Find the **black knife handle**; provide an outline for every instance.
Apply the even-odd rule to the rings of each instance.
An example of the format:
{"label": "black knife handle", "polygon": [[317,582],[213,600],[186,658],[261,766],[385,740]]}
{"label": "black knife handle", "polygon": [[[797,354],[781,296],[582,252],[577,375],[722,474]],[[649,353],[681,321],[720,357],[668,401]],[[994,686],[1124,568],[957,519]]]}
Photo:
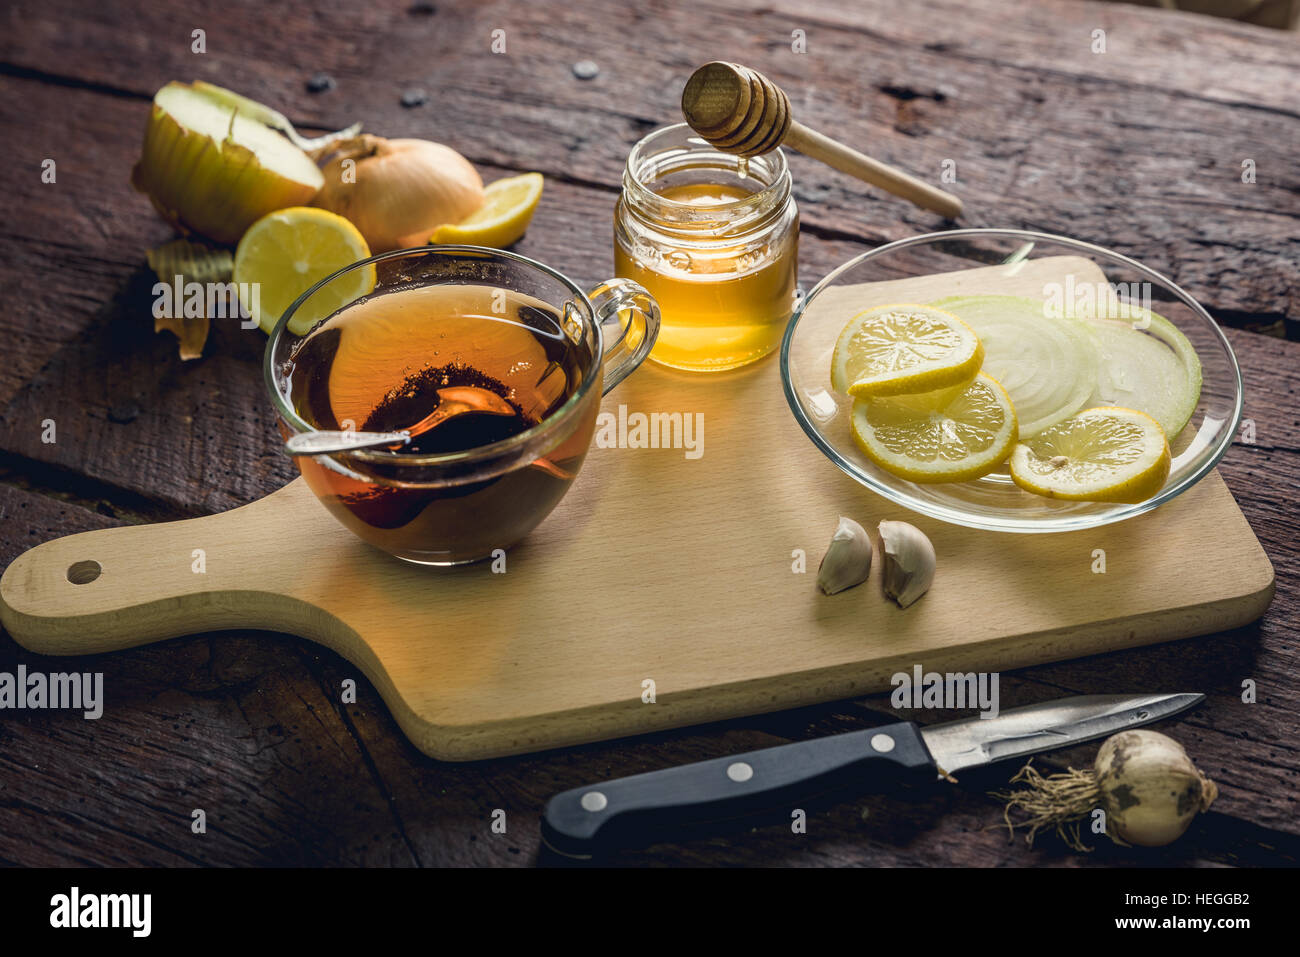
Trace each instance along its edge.
{"label": "black knife handle", "polygon": [[672,829],[745,816],[799,802],[822,792],[849,785],[865,790],[905,780],[933,781],[939,772],[915,723],[900,723],[799,742],[617,779],[560,793],[548,802],[542,821],[542,837],[553,850],[570,857],[588,857],[617,847],[637,844],[659,837],[671,837]]}

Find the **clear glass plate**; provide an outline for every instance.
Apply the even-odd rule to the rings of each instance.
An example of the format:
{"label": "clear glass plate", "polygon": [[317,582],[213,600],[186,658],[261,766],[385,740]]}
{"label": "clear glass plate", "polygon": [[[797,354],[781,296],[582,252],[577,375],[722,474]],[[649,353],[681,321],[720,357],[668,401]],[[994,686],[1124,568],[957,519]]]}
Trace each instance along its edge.
{"label": "clear glass plate", "polygon": [[[842,470],[872,490],[909,509],[951,523],[994,531],[1036,533],[1085,529],[1124,520],[1158,507],[1205,477],[1228,450],[1243,414],[1240,370],[1228,341],[1205,309],[1169,279],[1131,259],[1100,247],[1054,235],[1020,230],[980,228],[927,234],[887,244],[846,262],[817,284],[796,310],[782,343],[780,361],[784,392],[796,419],[816,446]],[[850,433],[851,399],[830,387],[831,354],[847,319],[865,308],[892,302],[927,302],[965,294],[1000,294],[1041,298],[1083,312],[1090,298],[1109,297],[1108,305],[1142,304],[1174,324],[1193,345],[1201,362],[1203,382],[1199,401],[1185,429],[1170,439],[1173,462],[1167,482],[1159,494],[1136,505],[1051,500],[1018,489],[1004,469],[965,483],[918,484],[896,477],[875,465],[858,449]]]}

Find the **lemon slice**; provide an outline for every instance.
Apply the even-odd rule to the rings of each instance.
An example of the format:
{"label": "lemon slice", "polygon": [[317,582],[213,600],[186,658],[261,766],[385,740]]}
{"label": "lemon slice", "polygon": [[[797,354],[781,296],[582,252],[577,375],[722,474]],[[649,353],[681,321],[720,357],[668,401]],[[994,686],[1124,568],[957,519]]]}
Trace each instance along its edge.
{"label": "lemon slice", "polygon": [[833,353],[831,379],[833,387],[856,398],[921,393],[969,383],[981,368],[984,352],[980,339],[971,328],[951,313],[929,306],[910,304],[892,304],[869,309],[854,316],[842,332]]}
{"label": "lemon slice", "polygon": [[[234,258],[233,279],[239,289],[256,293],[240,296],[250,315],[268,335],[285,310],[316,282],[370,255],[366,241],[354,225],[342,216],[318,208],[290,207],[267,214],[250,226],[240,241]],[[299,336],[343,306],[372,291],[376,281],[374,265],[352,271],[316,292],[289,322],[289,330]]]}
{"label": "lemon slice", "polygon": [[969,385],[912,395],[859,399],[853,403],[851,426],[854,440],[871,461],[893,474],[920,483],[971,481],[994,470],[1007,456],[1018,438],[1017,416],[1008,394],[996,380],[981,372]]}
{"label": "lemon slice", "polygon": [[1117,407],[1102,407],[1085,410],[1041,432],[1015,447],[1009,462],[1012,481],[1027,491],[1057,499],[1133,503],[1147,500],[1163,487],[1171,468],[1171,455],[1165,434],[1157,422],[1143,412]]}
{"label": "lemon slice", "polygon": [[485,200],[481,207],[461,222],[438,227],[430,237],[430,242],[477,245],[502,249],[520,239],[527,230],[541,197],[543,189],[543,178],[541,173],[529,173],[495,181],[485,187]]}

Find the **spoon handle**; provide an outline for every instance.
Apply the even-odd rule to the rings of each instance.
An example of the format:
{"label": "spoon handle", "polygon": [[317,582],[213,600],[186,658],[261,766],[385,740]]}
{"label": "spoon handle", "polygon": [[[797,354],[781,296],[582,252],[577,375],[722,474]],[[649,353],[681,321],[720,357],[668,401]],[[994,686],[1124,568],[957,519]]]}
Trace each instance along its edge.
{"label": "spoon handle", "polygon": [[410,441],[410,433],[406,431],[383,432],[333,431],[315,431],[293,435],[286,442],[284,448],[289,456],[330,454],[397,444],[404,444]]}
{"label": "spoon handle", "polygon": [[746,157],[761,156],[782,144],[924,208],[954,219],[963,213],[960,198],[866,155],[793,120],[788,96],[763,74],[735,63],[712,61],[695,70],[684,88],[681,102],[684,119],[702,137],[718,150]]}
{"label": "spoon handle", "polygon": [[847,174],[883,189],[920,207],[940,214],[950,219],[957,219],[962,213],[962,201],[949,192],[937,188],[907,173],[871,158],[854,149],[797,122],[792,122],[784,139],[784,144]]}

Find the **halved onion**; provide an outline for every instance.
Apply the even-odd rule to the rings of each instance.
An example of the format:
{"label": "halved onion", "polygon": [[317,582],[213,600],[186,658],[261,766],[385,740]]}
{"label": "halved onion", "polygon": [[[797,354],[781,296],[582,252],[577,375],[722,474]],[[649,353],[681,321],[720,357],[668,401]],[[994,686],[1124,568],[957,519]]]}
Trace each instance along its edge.
{"label": "halved onion", "polygon": [[358,122],[344,129],[310,138],[302,136],[284,115],[268,106],[227,89],[197,79],[193,84],[194,89],[228,105],[244,116],[280,132],[315,160],[319,160],[323,152],[342,140],[355,136],[360,132],[362,124]]}
{"label": "halved onion", "polygon": [[1093,337],[1082,320],[1048,315],[1043,302],[1015,296],[981,295],[950,297],[929,304],[955,314],[975,330],[986,350],[982,370],[997,380],[1008,393],[1015,408],[1021,437],[1028,438],[1081,410],[1098,383],[1098,352]]}
{"label": "halved onion", "polygon": [[163,87],[155,96],[146,131],[142,155],[131,174],[134,188],[147,194],[160,214],[181,231],[196,233],[220,243],[234,244],[253,221],[276,209],[307,204],[323,186],[322,172],[305,152],[257,118],[246,116],[229,98],[195,86],[174,82]]}
{"label": "halved onion", "polygon": [[1146,413],[1159,423],[1171,443],[1186,426],[1198,403],[1202,384],[1201,363],[1192,344],[1170,321],[1149,310],[1128,306],[1130,313],[1138,311],[1138,320],[1097,318],[1086,320],[1095,340],[1100,360],[1098,382],[1088,402],[1089,406],[1119,405]]}

